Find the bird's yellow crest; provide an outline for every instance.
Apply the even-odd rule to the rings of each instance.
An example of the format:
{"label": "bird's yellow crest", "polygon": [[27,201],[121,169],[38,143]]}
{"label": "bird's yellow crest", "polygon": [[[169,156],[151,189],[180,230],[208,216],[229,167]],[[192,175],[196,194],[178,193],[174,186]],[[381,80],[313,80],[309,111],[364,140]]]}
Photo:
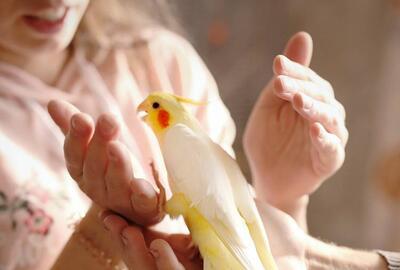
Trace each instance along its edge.
{"label": "bird's yellow crest", "polygon": [[191,99],[176,95],[171,95],[177,100],[182,103],[183,103],[199,106],[207,105],[207,102],[202,102],[196,101]]}

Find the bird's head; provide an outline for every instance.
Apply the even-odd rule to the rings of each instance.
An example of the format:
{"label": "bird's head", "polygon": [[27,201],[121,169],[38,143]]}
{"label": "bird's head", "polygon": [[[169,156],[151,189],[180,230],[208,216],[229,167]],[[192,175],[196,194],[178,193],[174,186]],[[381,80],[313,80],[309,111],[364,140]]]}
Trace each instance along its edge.
{"label": "bird's head", "polygon": [[144,112],[148,114],[141,118],[151,127],[155,134],[159,137],[163,134],[172,126],[179,123],[186,123],[191,117],[182,104],[183,103],[195,105],[203,105],[203,103],[197,102],[190,99],[163,92],[153,92],[138,106],[137,111],[140,112]]}

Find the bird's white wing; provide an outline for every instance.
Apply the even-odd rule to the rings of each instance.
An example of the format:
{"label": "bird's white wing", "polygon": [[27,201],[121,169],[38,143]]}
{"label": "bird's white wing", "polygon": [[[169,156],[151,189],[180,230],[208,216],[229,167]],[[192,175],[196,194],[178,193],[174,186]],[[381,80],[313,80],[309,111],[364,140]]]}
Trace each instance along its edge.
{"label": "bird's white wing", "polygon": [[253,197],[251,193],[250,187],[239,167],[236,161],[221,147],[217,144],[214,143],[213,146],[215,154],[224,165],[225,170],[229,180],[230,180],[235,202],[241,216],[244,218],[257,249],[259,255],[264,266],[267,270],[277,269],[270,250],[269,243],[262,220],[258,211]]}
{"label": "bird's white wing", "polygon": [[214,229],[221,240],[238,260],[242,264],[245,269],[264,269],[258,256],[256,249],[244,220],[240,215],[236,207],[233,196],[230,182],[222,163],[217,157],[213,148],[213,143],[208,137],[195,133],[189,128],[182,124],[177,124],[169,129],[165,135],[162,145],[162,150],[166,166],[177,192],[182,192],[191,202],[194,207],[201,213]]}

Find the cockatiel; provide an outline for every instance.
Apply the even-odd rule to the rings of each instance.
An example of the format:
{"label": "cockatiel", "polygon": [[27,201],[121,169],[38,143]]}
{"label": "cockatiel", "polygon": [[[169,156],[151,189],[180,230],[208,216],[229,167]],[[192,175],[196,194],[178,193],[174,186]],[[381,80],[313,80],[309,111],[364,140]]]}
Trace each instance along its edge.
{"label": "cockatiel", "polygon": [[153,130],[158,140],[163,156],[169,177],[169,181],[173,195],[171,199],[165,203],[165,210],[171,217],[183,216],[192,236],[193,241],[198,247],[204,262],[204,269],[238,269],[255,270],[262,269],[273,270],[277,269],[269,247],[268,239],[247,182],[235,160],[221,148],[218,144],[214,143],[202,129],[198,121],[184,109],[182,103],[201,104],[189,99],[162,92],[153,92],[138,107],[138,111],[144,111],[148,114],[143,119]]}

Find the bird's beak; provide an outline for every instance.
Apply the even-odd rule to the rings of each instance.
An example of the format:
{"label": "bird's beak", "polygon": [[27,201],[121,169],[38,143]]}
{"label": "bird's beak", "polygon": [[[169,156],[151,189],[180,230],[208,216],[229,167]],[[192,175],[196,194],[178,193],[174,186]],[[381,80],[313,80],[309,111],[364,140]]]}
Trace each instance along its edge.
{"label": "bird's beak", "polygon": [[139,104],[137,108],[137,112],[142,120],[146,120],[147,114],[149,108],[149,104],[148,104],[147,100],[144,100],[143,102]]}
{"label": "bird's beak", "polygon": [[148,110],[148,106],[149,108],[147,100],[144,100],[143,102],[138,105],[137,110],[138,114],[140,112],[147,112]]}

